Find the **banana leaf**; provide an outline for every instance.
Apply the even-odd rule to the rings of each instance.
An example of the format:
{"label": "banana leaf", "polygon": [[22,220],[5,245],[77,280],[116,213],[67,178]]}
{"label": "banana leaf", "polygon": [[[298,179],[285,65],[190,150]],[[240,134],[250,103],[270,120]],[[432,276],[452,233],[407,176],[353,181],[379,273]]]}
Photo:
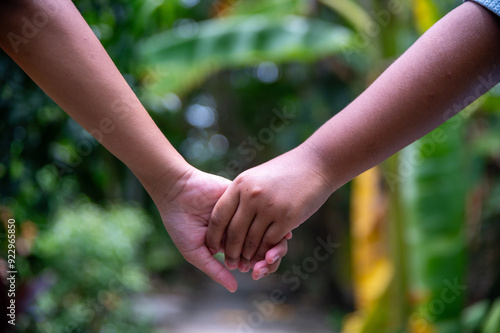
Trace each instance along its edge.
{"label": "banana leaf", "polygon": [[500,299],[497,299],[493,304],[491,309],[485,322],[482,333],[496,333],[500,332]]}
{"label": "banana leaf", "polygon": [[[466,192],[468,185],[467,176],[465,172],[465,160],[463,129],[453,120],[434,130],[440,133],[432,133],[404,149],[400,156],[400,179],[404,202],[405,220],[405,231],[408,254],[408,278],[410,294],[414,304],[414,311],[409,321],[412,331],[425,330],[433,332],[460,332],[460,315],[463,308],[466,288],[464,281],[466,257],[465,215]],[[439,137],[439,143],[434,140]]]}
{"label": "banana leaf", "polygon": [[149,89],[159,94],[170,92],[183,92],[202,82],[211,74],[221,69],[255,65],[265,61],[278,63],[294,61],[313,61],[325,56],[335,54],[348,49],[353,33],[344,27],[322,20],[296,16],[286,16],[279,18],[273,18],[262,15],[252,15],[213,19],[202,22],[186,21],[183,26],[150,37],[143,41],[141,48],[145,63],[155,70],[149,70],[147,82],[150,83]]}

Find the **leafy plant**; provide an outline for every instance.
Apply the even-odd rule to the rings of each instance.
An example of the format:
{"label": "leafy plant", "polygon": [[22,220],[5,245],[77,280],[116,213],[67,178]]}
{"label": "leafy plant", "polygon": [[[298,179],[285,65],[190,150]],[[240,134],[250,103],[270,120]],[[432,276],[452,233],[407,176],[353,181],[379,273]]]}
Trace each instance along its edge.
{"label": "leafy plant", "polygon": [[105,209],[89,202],[83,202],[61,209],[56,213],[52,227],[41,234],[36,243],[35,251],[47,267],[40,279],[49,287],[37,299],[31,311],[36,319],[29,327],[35,327],[42,332],[65,332],[88,331],[96,332],[112,327],[121,332],[142,332],[147,326],[144,318],[135,319],[131,307],[131,297],[134,293],[147,291],[148,287],[148,277],[143,267],[141,247],[146,237],[151,231],[150,221],[139,208],[129,205],[113,205]]}
{"label": "leafy plant", "polygon": [[141,47],[146,63],[157,66],[157,77],[149,80],[156,83],[149,88],[158,93],[180,92],[193,88],[194,84],[200,84],[210,74],[220,69],[254,65],[266,61],[281,63],[293,61],[310,61],[348,49],[353,34],[344,27],[326,21],[297,16],[283,16],[279,18],[268,17],[264,15],[254,15],[250,16],[236,16],[223,19],[213,19],[202,22],[186,21],[176,28],[148,38]]}

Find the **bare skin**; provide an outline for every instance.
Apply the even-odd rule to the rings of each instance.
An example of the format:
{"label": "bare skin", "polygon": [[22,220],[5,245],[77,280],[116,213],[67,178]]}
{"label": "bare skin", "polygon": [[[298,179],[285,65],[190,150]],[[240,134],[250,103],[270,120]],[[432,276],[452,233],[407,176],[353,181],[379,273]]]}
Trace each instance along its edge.
{"label": "bare skin", "polygon": [[[379,163],[432,130],[496,85],[500,80],[500,19],[482,6],[472,2],[466,2],[451,12],[429,30],[379,77],[372,85],[347,107],[327,122],[299,147],[255,168],[246,171],[236,178],[216,204],[209,224],[206,241],[209,248],[220,249],[222,236],[226,232],[224,249],[226,256],[226,266],[231,269],[249,267],[288,232],[297,227],[313,214],[335,190],[356,176]],[[254,270],[254,279],[260,275]]]}
{"label": "bare skin", "polygon": [[[204,173],[189,165],[173,147],[158,128],[126,82],[90,28],[71,1],[50,1],[0,0],[0,45],[35,82],[65,111],[109,150],[114,155],[126,164],[135,174],[156,203],[168,232],[185,259],[203,271],[214,280],[233,292],[237,289],[237,282],[228,269],[214,258],[205,244],[205,235],[212,210],[215,204],[230,183],[227,179]],[[286,239],[280,239],[270,253],[282,256],[287,252]],[[273,273],[279,265],[279,260],[271,265],[262,260],[257,267],[264,267]]]}

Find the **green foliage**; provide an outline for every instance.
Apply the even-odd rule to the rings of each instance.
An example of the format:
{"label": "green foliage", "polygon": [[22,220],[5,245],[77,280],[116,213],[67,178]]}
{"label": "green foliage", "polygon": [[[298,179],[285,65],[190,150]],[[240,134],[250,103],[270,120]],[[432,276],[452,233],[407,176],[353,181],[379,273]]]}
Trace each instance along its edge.
{"label": "green foliage", "polygon": [[450,286],[456,284],[463,285],[465,268],[465,214],[466,192],[470,184],[464,181],[465,173],[465,163],[463,145],[463,127],[452,120],[403,150],[400,156],[400,177],[402,175],[405,212],[405,231],[408,247],[409,291],[422,307],[421,311],[427,314],[430,324],[440,327],[439,332],[455,332],[460,329],[459,320],[465,297],[464,290],[458,288],[453,296],[445,295],[451,293]]}
{"label": "green foliage", "polygon": [[[191,8],[179,1],[104,0],[79,0],[75,3],[131,86],[139,95],[159,127],[190,163],[206,171],[234,176],[245,169],[293,148],[353,99],[387,64],[409,46],[417,37],[410,2],[402,1],[404,11],[374,36],[363,34],[368,22],[377,22],[372,13],[384,9],[390,1],[346,1],[265,0],[221,1],[203,0]],[[133,175],[51,101],[4,53],[0,53],[0,111],[3,117],[0,127],[0,183],[1,205],[9,207],[18,222],[33,221],[42,233],[32,253],[19,254],[23,283],[38,279],[52,281],[52,288],[37,299],[35,312],[26,320],[25,331],[61,331],[65,326],[69,331],[108,332],[149,331],[131,317],[130,295],[147,290],[148,274],[159,272],[169,279],[185,263],[168,238],[154,206]],[[408,228],[405,233],[412,249],[408,257],[401,250],[403,262],[411,262],[411,288],[429,301],[438,293],[445,278],[464,277],[463,203],[465,187],[458,160],[463,157],[464,145],[472,150],[474,171],[466,186],[486,184],[478,206],[485,206],[476,223],[483,228],[478,241],[485,247],[473,255],[477,262],[494,257],[498,242],[485,243],[486,236],[494,234],[500,218],[499,140],[500,132],[500,93],[497,87],[486,97],[477,112],[468,121],[467,129],[474,133],[466,143],[456,130],[433,156],[424,156],[423,146],[413,145],[404,154],[419,153],[425,162],[413,170],[409,180],[401,186],[411,198]],[[302,246],[287,256],[291,264],[306,253],[307,242],[329,222],[335,234],[346,228],[347,204],[331,203],[318,216],[293,237]],[[268,141],[259,140],[252,146],[250,142],[268,127],[276,111],[288,110],[289,123]],[[125,200],[137,202],[147,213],[125,205],[99,208],[98,204],[72,204],[82,193],[96,203]],[[187,115],[193,107],[201,108],[215,120],[205,127],[190,123]],[[488,307],[483,316],[475,315],[478,327],[496,327],[494,307]],[[455,325],[463,299],[461,298],[438,317]],[[440,16],[459,4],[460,0],[432,1]],[[349,294],[350,286],[332,287],[337,269],[324,278],[337,295]],[[496,285],[476,294],[493,300]],[[90,144],[92,151],[85,155],[78,149],[81,143]],[[272,71],[272,79],[261,76],[261,71]],[[241,144],[253,153],[241,154]],[[330,297],[329,303],[338,302],[338,297]],[[494,272],[488,277],[494,281],[498,274]],[[341,312],[352,310],[344,304]],[[356,29],[356,36],[346,26]],[[155,217],[149,222],[145,215]]]}
{"label": "green foliage", "polygon": [[499,332],[500,330],[500,299],[497,299],[492,305],[491,309],[484,323],[483,329],[482,333],[492,333]]}
{"label": "green foliage", "polygon": [[229,17],[223,20],[215,19],[198,23],[187,21],[175,29],[147,38],[142,47],[147,64],[158,65],[158,73],[163,75],[152,79],[158,83],[150,88],[160,93],[171,92],[181,92],[197,83],[201,83],[210,74],[222,68],[227,68],[256,65],[264,61],[271,61],[277,63],[295,61],[312,61],[328,55],[339,53],[347,48],[353,34],[343,27],[325,21],[297,16],[288,16],[277,18],[267,17],[263,15]]}
{"label": "green foliage", "polygon": [[326,5],[330,7],[337,12],[343,17],[359,32],[363,32],[365,28],[367,23],[371,21],[371,17],[369,16],[368,12],[355,2],[350,0],[342,0],[338,1],[332,0],[323,0],[322,2]]}
{"label": "green foliage", "polygon": [[300,0],[256,0],[252,1],[235,1],[234,3],[227,12],[232,16],[243,15],[264,15],[267,17],[281,18],[285,15],[303,15],[306,10],[307,2]]}
{"label": "green foliage", "polygon": [[145,324],[132,313],[130,296],[134,293],[147,291],[148,287],[148,277],[144,269],[141,246],[152,230],[149,219],[141,210],[130,205],[113,205],[106,209],[90,203],[86,202],[62,208],[57,212],[51,228],[41,234],[36,243],[35,251],[44,261],[47,268],[43,276],[50,281],[48,290],[38,297],[34,310],[38,321],[35,325],[40,331],[55,332],[98,331],[107,327],[115,327],[115,331],[126,332],[142,332]]}
{"label": "green foliage", "polygon": [[464,332],[496,333],[500,331],[500,299],[497,299],[491,303],[486,300],[479,301],[466,309],[462,316],[462,320],[465,329]]}

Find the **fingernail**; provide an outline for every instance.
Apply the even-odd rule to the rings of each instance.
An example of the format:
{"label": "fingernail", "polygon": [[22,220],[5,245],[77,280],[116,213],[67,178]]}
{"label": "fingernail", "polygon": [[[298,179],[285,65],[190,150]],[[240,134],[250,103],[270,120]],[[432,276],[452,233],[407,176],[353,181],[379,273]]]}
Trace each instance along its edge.
{"label": "fingernail", "polygon": [[238,264],[236,262],[232,261],[226,261],[226,266],[229,270],[233,270],[237,268],[238,266]]}
{"label": "fingernail", "polygon": [[248,264],[243,264],[245,263],[240,262],[238,266],[238,269],[243,273],[249,272],[250,268]]}
{"label": "fingernail", "polygon": [[211,248],[209,248],[210,253],[213,255],[217,254],[217,251]]}
{"label": "fingernail", "polygon": [[281,257],[279,256],[275,256],[274,258],[273,256],[272,263],[273,264]]}
{"label": "fingernail", "polygon": [[267,276],[268,269],[266,268],[261,270],[259,275],[257,275],[256,280],[259,280],[264,277]]}

